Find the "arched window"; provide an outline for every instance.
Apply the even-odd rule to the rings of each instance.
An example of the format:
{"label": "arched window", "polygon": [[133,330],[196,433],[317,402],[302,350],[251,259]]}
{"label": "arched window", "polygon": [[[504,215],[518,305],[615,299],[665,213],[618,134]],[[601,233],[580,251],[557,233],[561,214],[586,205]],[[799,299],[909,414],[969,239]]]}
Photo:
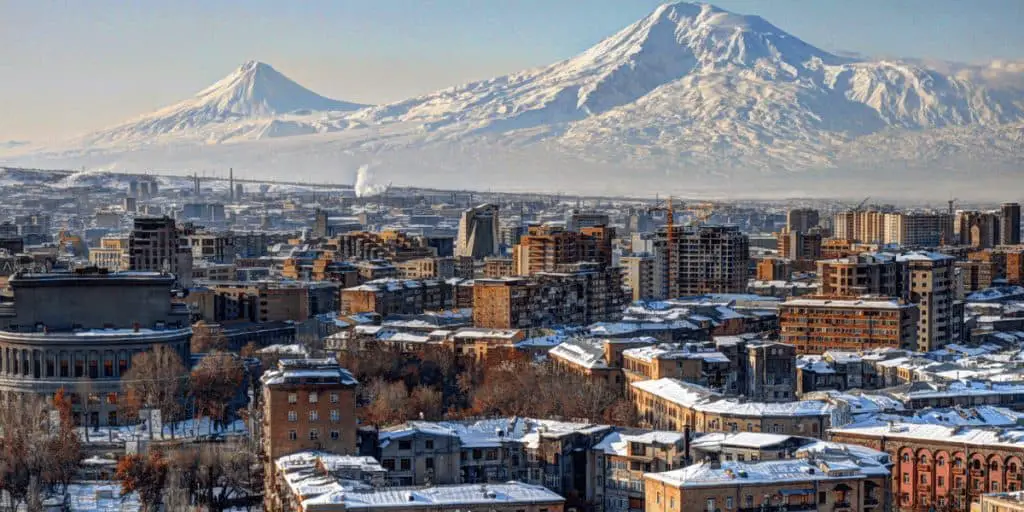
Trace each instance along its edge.
{"label": "arched window", "polygon": [[902,461],[904,462],[908,462],[910,461],[910,457],[909,454],[905,453],[904,453],[902,457]]}
{"label": "arched window", "polygon": [[994,460],[989,463],[989,469],[992,470],[997,470],[999,469],[999,465],[998,461],[994,461]]}
{"label": "arched window", "polygon": [[924,465],[925,465],[928,463],[927,456],[922,454],[923,455],[920,455],[918,460],[919,464]]}
{"label": "arched window", "polygon": [[981,463],[978,459],[974,459],[971,464],[971,468],[975,470],[980,470],[981,468]]}
{"label": "arched window", "polygon": [[942,457],[938,457],[936,460],[936,466],[939,467],[943,467],[945,464],[945,459]]}
{"label": "arched window", "polygon": [[1008,471],[1011,473],[1016,473],[1017,471],[1017,464],[1014,462],[1010,462],[1008,466]]}

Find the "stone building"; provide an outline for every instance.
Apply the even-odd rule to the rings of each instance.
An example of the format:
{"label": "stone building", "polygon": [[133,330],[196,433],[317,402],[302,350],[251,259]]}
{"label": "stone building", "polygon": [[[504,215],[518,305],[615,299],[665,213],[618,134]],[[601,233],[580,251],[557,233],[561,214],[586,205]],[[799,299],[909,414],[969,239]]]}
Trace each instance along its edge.
{"label": "stone building", "polygon": [[837,442],[858,444],[889,453],[894,463],[890,482],[894,511],[911,511],[935,509],[956,512],[973,510],[972,505],[980,502],[983,495],[989,493],[1024,491],[1024,431],[1017,429],[970,427],[952,427],[933,424],[892,423],[832,429],[831,439]]}
{"label": "stone building", "polygon": [[[108,273],[102,269],[90,268],[71,273],[15,274],[8,282],[14,293],[14,302],[0,305],[0,396],[16,401],[21,393],[35,393],[50,397],[62,388],[70,393],[76,422],[83,425],[102,426],[119,424],[118,407],[122,392],[121,377],[129,369],[134,355],[163,344],[174,349],[186,364],[189,360],[189,342],[192,332],[187,308],[171,302],[170,293],[175,280],[173,275],[147,272]],[[88,396],[78,396],[85,389]]]}

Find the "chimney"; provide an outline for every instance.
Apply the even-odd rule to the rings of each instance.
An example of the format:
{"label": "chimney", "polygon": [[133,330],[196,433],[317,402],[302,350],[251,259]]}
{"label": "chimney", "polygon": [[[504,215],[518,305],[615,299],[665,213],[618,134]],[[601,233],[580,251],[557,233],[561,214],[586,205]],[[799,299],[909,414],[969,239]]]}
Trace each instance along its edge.
{"label": "chimney", "polygon": [[683,429],[684,437],[684,463],[688,465],[691,460],[690,456],[691,436],[691,426],[688,424],[686,424]]}

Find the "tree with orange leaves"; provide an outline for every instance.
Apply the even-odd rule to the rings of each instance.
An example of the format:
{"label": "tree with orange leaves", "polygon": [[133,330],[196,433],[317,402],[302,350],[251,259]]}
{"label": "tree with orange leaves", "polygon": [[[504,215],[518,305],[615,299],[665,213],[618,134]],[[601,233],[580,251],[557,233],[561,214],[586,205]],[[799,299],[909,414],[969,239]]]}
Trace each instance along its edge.
{"label": "tree with orange leaves", "polygon": [[115,478],[121,482],[121,495],[125,496],[137,492],[143,512],[149,512],[158,510],[167,479],[168,469],[168,462],[160,451],[154,451],[147,456],[135,454],[123,457],[118,463],[116,470]]}

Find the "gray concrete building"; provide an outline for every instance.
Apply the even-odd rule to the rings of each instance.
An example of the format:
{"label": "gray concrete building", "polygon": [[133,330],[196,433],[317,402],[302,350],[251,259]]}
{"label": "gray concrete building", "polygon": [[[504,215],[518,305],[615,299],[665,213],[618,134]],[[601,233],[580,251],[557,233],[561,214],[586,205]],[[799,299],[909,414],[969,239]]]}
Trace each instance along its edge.
{"label": "gray concrete building", "polygon": [[176,350],[187,365],[189,358],[189,341],[192,333],[187,306],[172,304],[170,294],[174,281],[174,275],[145,272],[107,273],[103,270],[92,268],[70,273],[17,273],[9,281],[15,301],[0,304],[0,401],[19,400],[22,394],[33,393],[51,397],[61,388],[71,394],[75,418],[78,423],[93,426],[119,424],[118,405],[121,393],[121,377],[130,368],[132,355],[166,344]]}

